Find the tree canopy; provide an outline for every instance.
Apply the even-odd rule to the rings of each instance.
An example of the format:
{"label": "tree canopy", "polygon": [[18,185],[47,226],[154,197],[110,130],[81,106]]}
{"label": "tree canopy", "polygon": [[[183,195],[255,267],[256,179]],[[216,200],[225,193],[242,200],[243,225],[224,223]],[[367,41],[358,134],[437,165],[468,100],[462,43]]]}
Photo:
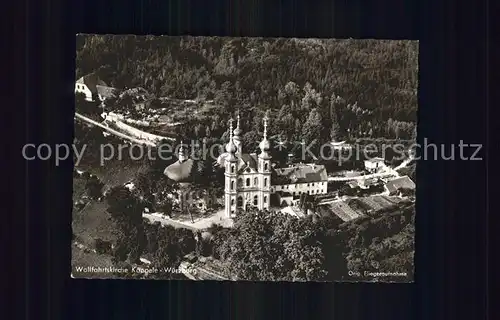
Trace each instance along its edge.
{"label": "tree canopy", "polygon": [[[158,97],[170,97],[185,99],[213,100],[218,107],[203,118],[178,128],[187,136],[205,135],[219,138],[226,128],[225,121],[236,110],[240,110],[243,123],[250,123],[249,131],[262,132],[258,123],[253,122],[258,117],[260,123],[264,111],[269,109],[273,120],[269,135],[281,134],[297,140],[305,132],[312,135],[318,126],[322,129],[319,140],[346,139],[354,132],[359,136],[409,139],[413,137],[416,118],[418,77],[418,42],[410,41],[299,39],[230,38],[212,37],[162,37],[140,36],[83,35],[77,38],[77,78],[96,70],[108,84],[121,89],[127,87],[142,87]],[[312,109],[322,117],[320,123],[310,123],[318,118],[316,114],[311,118]]]}
{"label": "tree canopy", "polygon": [[260,211],[246,213],[239,217],[233,229],[226,234],[227,238],[216,249],[220,257],[226,264],[228,273],[240,279],[249,280],[297,281],[320,280],[325,279],[327,273],[323,266],[324,258],[320,240],[320,234],[310,220],[304,220],[294,219],[283,215]]}
{"label": "tree canopy", "polygon": [[[238,218],[232,229],[210,228],[212,249],[212,254],[223,262],[227,276],[245,280],[290,281],[318,281],[347,279],[358,280],[368,279],[373,280],[370,276],[363,276],[363,271],[406,272],[409,278],[413,273],[414,231],[414,206],[410,205],[399,208],[393,208],[386,212],[380,212],[348,222],[343,222],[337,218],[326,215],[319,217],[314,215],[299,219],[286,215],[264,211],[252,211],[244,213]],[[361,273],[359,277],[349,277],[349,271]]]}

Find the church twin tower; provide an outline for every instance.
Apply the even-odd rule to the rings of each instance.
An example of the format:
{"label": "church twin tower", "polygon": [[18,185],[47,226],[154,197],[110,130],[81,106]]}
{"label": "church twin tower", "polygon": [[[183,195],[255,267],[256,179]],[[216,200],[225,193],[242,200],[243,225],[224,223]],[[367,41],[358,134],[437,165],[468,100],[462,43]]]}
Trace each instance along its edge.
{"label": "church twin tower", "polygon": [[271,189],[271,157],[269,153],[270,148],[270,144],[267,138],[267,125],[268,117],[267,113],[263,120],[264,126],[263,139],[259,145],[261,152],[258,156],[254,153],[250,154],[243,153],[242,148],[240,121],[239,114],[237,118],[237,126],[233,133],[232,119],[230,119],[230,139],[226,146],[226,152],[224,161],[225,171],[225,213],[226,217],[235,217],[238,211],[243,211],[253,207],[262,210],[269,209]]}

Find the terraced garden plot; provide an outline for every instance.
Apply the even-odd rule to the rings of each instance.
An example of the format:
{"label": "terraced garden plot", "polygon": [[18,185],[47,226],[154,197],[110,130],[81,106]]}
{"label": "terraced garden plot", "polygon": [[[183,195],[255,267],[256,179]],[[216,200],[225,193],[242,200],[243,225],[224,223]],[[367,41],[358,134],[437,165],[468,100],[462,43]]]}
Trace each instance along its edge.
{"label": "terraced garden plot", "polygon": [[372,197],[374,202],[378,203],[379,204],[384,208],[393,206],[394,204],[393,202],[381,196],[374,196],[376,197]]}
{"label": "terraced garden plot", "polygon": [[332,212],[344,221],[349,221],[360,217],[361,215],[355,211],[345,203],[341,201],[337,202],[331,203],[328,206]]}
{"label": "terraced garden plot", "polygon": [[354,198],[356,199],[351,199],[346,202],[353,210],[359,213],[366,213],[366,211],[370,210],[370,207],[361,201],[359,200],[361,199]]}
{"label": "terraced garden plot", "polygon": [[366,204],[370,209],[370,210],[377,211],[384,208],[385,207],[378,202],[373,199],[373,197],[367,197],[359,199],[362,203]]}
{"label": "terraced garden plot", "polygon": [[401,202],[402,202],[403,199],[399,198],[399,197],[383,196],[381,197],[384,198],[386,200],[395,204],[397,204]]}

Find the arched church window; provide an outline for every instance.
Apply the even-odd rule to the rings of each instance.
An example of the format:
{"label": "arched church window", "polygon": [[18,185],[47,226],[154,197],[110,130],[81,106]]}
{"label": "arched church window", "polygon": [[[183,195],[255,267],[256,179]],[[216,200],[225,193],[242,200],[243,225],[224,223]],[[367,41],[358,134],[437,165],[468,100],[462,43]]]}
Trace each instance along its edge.
{"label": "arched church window", "polygon": [[234,190],[234,181],[231,181],[231,190]]}
{"label": "arched church window", "polygon": [[231,165],[231,173],[234,173],[235,168],[234,165]]}
{"label": "arched church window", "polygon": [[264,196],[264,203],[267,204],[267,196]]}
{"label": "arched church window", "polygon": [[243,199],[240,195],[237,200],[237,205],[238,207],[242,207],[243,205]]}
{"label": "arched church window", "polygon": [[235,204],[235,200],[233,199],[231,199],[231,205],[234,205]]}
{"label": "arched church window", "polygon": [[264,181],[264,187],[268,186],[267,185],[267,178],[265,178]]}
{"label": "arched church window", "polygon": [[254,201],[253,202],[254,206],[257,206],[258,204],[258,196],[254,196]]}
{"label": "arched church window", "polygon": [[265,163],[264,167],[267,172],[268,169],[268,163]]}
{"label": "arched church window", "polygon": [[246,181],[246,186],[250,186],[250,178],[247,178]]}

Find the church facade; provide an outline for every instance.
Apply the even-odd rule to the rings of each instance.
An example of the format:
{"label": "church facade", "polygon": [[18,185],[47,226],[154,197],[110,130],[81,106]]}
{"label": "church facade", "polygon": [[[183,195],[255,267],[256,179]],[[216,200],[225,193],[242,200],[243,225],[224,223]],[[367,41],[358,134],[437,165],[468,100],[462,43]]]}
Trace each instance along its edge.
{"label": "church facade", "polygon": [[238,211],[244,211],[252,207],[256,208],[260,210],[269,209],[270,204],[271,186],[271,157],[269,153],[270,144],[267,138],[267,115],[264,119],[264,132],[263,139],[259,145],[261,151],[259,155],[254,153],[250,154],[244,153],[241,138],[240,120],[238,115],[237,126],[233,132],[232,120],[230,120],[230,139],[226,147],[226,152],[219,156],[217,161],[219,165],[224,167],[225,172],[224,204],[226,217],[235,217]]}
{"label": "church facade", "polygon": [[[253,153],[245,154],[241,139],[240,118],[237,118],[237,127],[233,132],[232,119],[229,127],[230,138],[225,151],[217,160],[219,166],[223,167],[225,172],[224,203],[226,217],[235,217],[239,211],[245,211],[250,208],[265,210],[270,208],[271,194],[276,194],[279,202],[291,206],[295,201],[282,202],[281,198],[288,195],[296,201],[302,193],[313,195],[327,193],[328,177],[324,166],[311,164],[300,164],[280,169],[273,169],[272,164],[272,158],[270,154],[270,143],[267,137],[268,116],[263,119],[264,125],[263,138],[259,145],[260,154]],[[273,174],[279,177],[279,181],[273,183],[272,178]]]}

